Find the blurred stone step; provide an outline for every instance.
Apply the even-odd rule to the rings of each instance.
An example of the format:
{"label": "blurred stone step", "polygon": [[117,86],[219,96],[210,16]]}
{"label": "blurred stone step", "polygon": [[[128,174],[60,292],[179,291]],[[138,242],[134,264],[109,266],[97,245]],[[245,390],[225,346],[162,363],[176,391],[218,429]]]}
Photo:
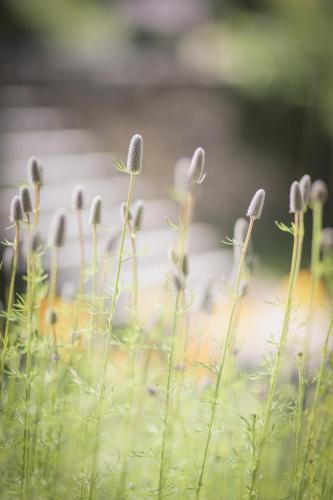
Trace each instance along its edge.
{"label": "blurred stone step", "polygon": [[70,112],[67,108],[39,106],[34,107],[5,107],[1,109],[0,118],[0,132],[25,132],[39,130],[52,130],[77,128],[78,122],[72,109]]}
{"label": "blurred stone step", "polygon": [[86,152],[95,151],[100,149],[101,143],[93,131],[86,129],[60,129],[56,130],[47,130],[0,133],[0,141],[1,147],[0,151],[1,159],[7,160],[14,159],[22,159],[26,161],[29,157],[35,155],[39,157],[49,155]]}

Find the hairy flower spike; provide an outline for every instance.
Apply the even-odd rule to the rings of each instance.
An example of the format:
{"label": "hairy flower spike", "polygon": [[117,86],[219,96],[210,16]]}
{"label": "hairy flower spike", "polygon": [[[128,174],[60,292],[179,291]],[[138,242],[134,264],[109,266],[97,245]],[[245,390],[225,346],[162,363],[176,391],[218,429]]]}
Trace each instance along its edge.
{"label": "hairy flower spike", "polygon": [[189,274],[189,268],[188,257],[186,253],[183,257],[182,268],[182,272],[185,277],[187,277]]}
{"label": "hairy flower spike", "polygon": [[48,309],[46,315],[46,319],[48,324],[52,326],[56,325],[58,320],[57,315],[57,313],[52,309]]}
{"label": "hairy flower spike", "polygon": [[305,211],[308,206],[310,200],[311,186],[311,177],[308,175],[304,175],[300,180],[299,182],[302,194],[304,206]]}
{"label": "hairy flower spike", "polygon": [[72,210],[77,211],[81,211],[84,207],[84,190],[82,186],[78,185],[76,186],[75,186],[72,192],[71,202],[71,206]]}
{"label": "hairy flower spike", "polygon": [[290,205],[289,212],[291,213],[302,212],[304,209],[303,197],[301,189],[300,184],[298,181],[294,181],[291,186],[290,191]]}
{"label": "hairy flower spike", "polygon": [[139,198],[132,206],[131,211],[133,219],[133,228],[135,232],[140,231],[142,226],[142,222],[144,209],[144,201],[140,199]]}
{"label": "hairy flower spike", "polygon": [[248,208],[247,212],[247,216],[250,218],[256,219],[260,219],[265,199],[265,191],[262,189],[258,189],[260,190],[257,190],[252,199]]}
{"label": "hairy flower spike", "polygon": [[100,196],[96,196],[93,200],[91,205],[89,219],[89,224],[93,225],[97,225],[101,224],[102,212],[102,199]]}
{"label": "hairy flower spike", "polygon": [[22,209],[25,214],[29,214],[33,211],[31,198],[29,189],[25,186],[22,186],[20,190],[20,194]]}
{"label": "hairy flower spike", "polygon": [[321,246],[324,251],[329,252],[333,252],[333,228],[331,227],[327,227],[322,230]]}
{"label": "hairy flower spike", "polygon": [[67,222],[67,218],[65,213],[61,208],[54,214],[51,226],[49,237],[49,243],[51,247],[59,248],[64,246],[65,240],[66,228]]}
{"label": "hairy flower spike", "polygon": [[[124,222],[126,210],[126,202],[122,202],[120,206],[120,211],[121,221]],[[128,221],[132,221],[133,217],[131,209],[131,207],[129,207],[128,214]]]}
{"label": "hairy flower spike", "polygon": [[31,238],[30,243],[30,250],[32,253],[36,253],[40,249],[42,245],[42,241],[39,233],[38,232],[34,232]]}
{"label": "hairy flower spike", "polygon": [[205,167],[205,152],[203,148],[199,147],[195,151],[192,158],[188,175],[188,181],[191,187],[194,183],[201,184],[204,180],[206,176],[206,172],[204,171]]}
{"label": "hairy flower spike", "polygon": [[127,170],[132,174],[138,174],[142,171],[143,153],[143,140],[141,135],[135,134],[131,139],[128,151],[127,164]]}
{"label": "hairy flower spike", "polygon": [[119,241],[119,239],[121,235],[121,231],[118,230],[114,233],[116,234],[111,235],[105,244],[105,253],[107,254],[111,254],[116,248]]}
{"label": "hairy flower spike", "polygon": [[29,183],[37,186],[41,186],[42,184],[42,167],[39,161],[35,156],[31,157],[28,163],[28,177]]}
{"label": "hairy flower spike", "polygon": [[19,196],[14,196],[14,197],[11,202],[10,211],[10,220],[13,224],[22,221],[22,209],[21,200]]}
{"label": "hairy flower spike", "polygon": [[324,204],[327,200],[328,196],[328,192],[327,187],[324,181],[320,180],[316,180],[312,185],[311,189],[310,198],[311,202],[318,202]]}

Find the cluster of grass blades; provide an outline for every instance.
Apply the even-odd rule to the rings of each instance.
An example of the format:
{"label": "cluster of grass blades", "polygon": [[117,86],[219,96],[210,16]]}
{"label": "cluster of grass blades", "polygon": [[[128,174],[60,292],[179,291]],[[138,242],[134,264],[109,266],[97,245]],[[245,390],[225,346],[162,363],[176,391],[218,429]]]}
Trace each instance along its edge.
{"label": "cluster of grass blades", "polygon": [[[143,139],[136,134],[130,142],[127,163],[116,166],[129,179],[127,200],[120,206],[122,227],[112,233],[105,249],[101,249],[99,234],[103,221],[103,200],[97,195],[92,202],[88,221],[84,221],[85,191],[79,184],[73,188],[70,213],[61,209],[54,214],[47,245],[39,236],[39,215],[43,208],[42,167],[35,157],[28,164],[28,181],[13,199],[10,210],[10,227],[14,229],[14,240],[2,242],[12,258],[4,260],[3,270],[7,273],[6,303],[2,311],[0,365],[0,498],[54,499],[58,498],[105,499],[175,498],[180,499],[333,499],[333,366],[331,353],[333,278],[333,228],[322,228],[323,207],[328,195],[325,184],[305,176],[291,185],[290,202],[291,224],[277,223],[278,228],[289,236],[292,244],[287,293],[283,300],[280,330],[274,338],[270,355],[252,372],[244,371],[235,358],[239,320],[244,312],[241,306],[253,271],[253,252],[252,237],[264,209],[265,191],[259,188],[251,200],[245,217],[236,220],[234,238],[227,238],[225,244],[232,245],[234,264],[226,292],[230,295],[225,329],[221,327],[218,353],[200,362],[200,345],[211,342],[203,331],[194,355],[190,355],[192,303],[188,280],[189,273],[188,240],[198,187],[205,179],[205,152],[201,147],[196,149],[191,160],[184,158],[176,165],[174,199],[179,206],[178,223],[168,221],[168,227],[177,234],[177,243],[169,250],[170,272],[166,279],[158,315],[149,323],[142,320],[140,313],[139,257],[137,247],[144,211],[143,200],[135,200],[135,178],[143,172]],[[288,355],[288,337],[296,304],[295,292],[302,262],[302,248],[305,237],[304,220],[313,215],[310,299],[301,327],[304,333],[295,360]],[[66,304],[58,298],[58,288],[69,216],[75,220],[80,252],[77,291],[73,300]],[[311,343],[319,313],[327,325],[317,363],[311,363]],[[22,243],[26,258],[25,293],[16,292],[19,251]],[[214,301],[208,285],[199,306],[204,324],[208,322]],[[119,326],[114,320],[122,293],[129,295],[126,325]],[[132,285],[126,290],[122,285],[122,265],[129,258],[131,262]],[[325,286],[328,308],[317,309],[316,294],[320,283]],[[43,270],[44,255],[48,252],[51,257],[50,272]],[[91,241],[85,241],[83,228],[90,225]],[[92,249],[92,263],[87,262],[86,247],[89,243]],[[272,332],[258,332],[263,337]]]}

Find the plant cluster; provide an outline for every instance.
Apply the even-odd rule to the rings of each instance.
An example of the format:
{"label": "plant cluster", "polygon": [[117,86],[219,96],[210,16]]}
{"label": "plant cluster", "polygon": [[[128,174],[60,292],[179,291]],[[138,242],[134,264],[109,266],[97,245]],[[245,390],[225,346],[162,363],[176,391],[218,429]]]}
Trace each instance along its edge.
{"label": "plant cluster", "polygon": [[[177,233],[177,244],[169,250],[170,268],[159,313],[149,324],[140,317],[139,258],[137,244],[144,214],[143,200],[134,201],[135,178],[143,172],[143,140],[139,134],[131,139],[126,163],[116,167],[129,178],[127,200],[120,207],[122,226],[112,233],[106,247],[102,252],[99,238],[103,217],[103,200],[98,195],[93,199],[87,224],[92,229],[89,243],[84,236],[85,192],[83,186],[74,186],[70,212],[60,209],[54,214],[47,245],[39,235],[39,217],[42,206],[42,167],[35,157],[28,163],[28,182],[13,199],[10,208],[10,222],[15,232],[14,241],[2,242],[11,256],[3,260],[3,272],[7,273],[6,303],[2,312],[0,366],[0,498],[34,498],[127,499],[150,498],[241,499],[333,499],[333,407],[332,392],[333,368],[330,344],[333,322],[332,308],[318,310],[317,289],[324,282],[329,305],[333,294],[333,228],[322,228],[323,207],[328,195],[326,185],[318,180],[312,183],[308,175],[292,183],[290,191],[291,226],[278,222],[279,229],[289,234],[292,242],[288,287],[283,304],[280,330],[273,340],[271,354],[253,373],[246,372],[237,362],[236,351],[238,322],[253,270],[252,236],[264,210],[265,190],[259,189],[250,201],[245,217],[236,220],[234,237],[223,242],[232,246],[234,263],[230,281],[225,287],[230,298],[225,331],[220,330],[220,350],[206,362],[199,361],[200,347],[209,341],[203,332],[197,344],[197,354],[190,356],[192,303],[188,282],[189,273],[188,238],[198,187],[205,179],[205,150],[197,147],[191,160],[184,158],[176,164],[174,198],[179,205],[179,222],[167,221],[169,228]],[[313,218],[310,299],[303,325],[304,339],[295,360],[288,353],[288,337],[296,304],[295,291],[301,267],[305,216]],[[76,219],[80,269],[75,297],[69,303],[59,298],[58,285],[69,215]],[[327,319],[327,327],[315,369],[311,368],[311,340],[319,313]],[[21,243],[26,257],[25,291],[20,295],[16,289],[18,261]],[[208,323],[215,299],[207,282],[200,304],[202,318]],[[120,297],[125,292],[130,296],[126,325],[120,325],[114,320]],[[122,286],[122,264],[129,258],[131,262],[132,283],[128,290]],[[44,272],[43,256],[51,253],[50,272]],[[87,263],[86,246],[92,245],[93,262]],[[65,323],[67,330],[65,337],[59,335],[60,325]]]}

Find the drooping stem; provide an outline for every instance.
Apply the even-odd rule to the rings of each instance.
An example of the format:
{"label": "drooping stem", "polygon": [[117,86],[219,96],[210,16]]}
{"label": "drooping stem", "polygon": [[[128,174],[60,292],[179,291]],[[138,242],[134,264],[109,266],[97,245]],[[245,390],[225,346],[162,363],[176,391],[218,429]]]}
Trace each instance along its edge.
{"label": "drooping stem", "polygon": [[257,479],[263,450],[268,434],[276,388],[277,380],[289,330],[289,326],[293,302],[293,294],[298,275],[298,271],[297,266],[299,253],[301,249],[302,240],[300,232],[300,212],[296,212],[293,235],[293,247],[286,303],[285,307],[280,339],[274,364],[270,379],[270,387],[264,414],[264,420],[258,444],[258,448],[252,471],[248,498],[252,500],[255,493]]}
{"label": "drooping stem", "polygon": [[15,229],[14,252],[13,263],[12,267],[10,285],[9,289],[7,309],[5,331],[3,341],[2,351],[1,356],[0,375],[0,379],[2,380],[7,352],[10,333],[10,329],[12,320],[11,314],[12,316],[13,303],[14,299],[15,283],[16,276],[18,263],[19,243],[20,235],[20,230],[19,221],[15,225]]}
{"label": "drooping stem", "polygon": [[242,247],[241,255],[234,289],[230,313],[228,321],[226,336],[222,355],[217,372],[215,388],[212,402],[210,418],[204,449],[203,458],[201,464],[199,476],[196,493],[196,498],[199,499],[201,492],[208,454],[214,423],[217,405],[219,396],[222,377],[226,360],[230,347],[230,340],[233,328],[233,325],[237,310],[238,303],[241,295],[240,287],[243,273],[247,249],[250,241],[254,223],[256,218],[251,217],[246,237]]}

